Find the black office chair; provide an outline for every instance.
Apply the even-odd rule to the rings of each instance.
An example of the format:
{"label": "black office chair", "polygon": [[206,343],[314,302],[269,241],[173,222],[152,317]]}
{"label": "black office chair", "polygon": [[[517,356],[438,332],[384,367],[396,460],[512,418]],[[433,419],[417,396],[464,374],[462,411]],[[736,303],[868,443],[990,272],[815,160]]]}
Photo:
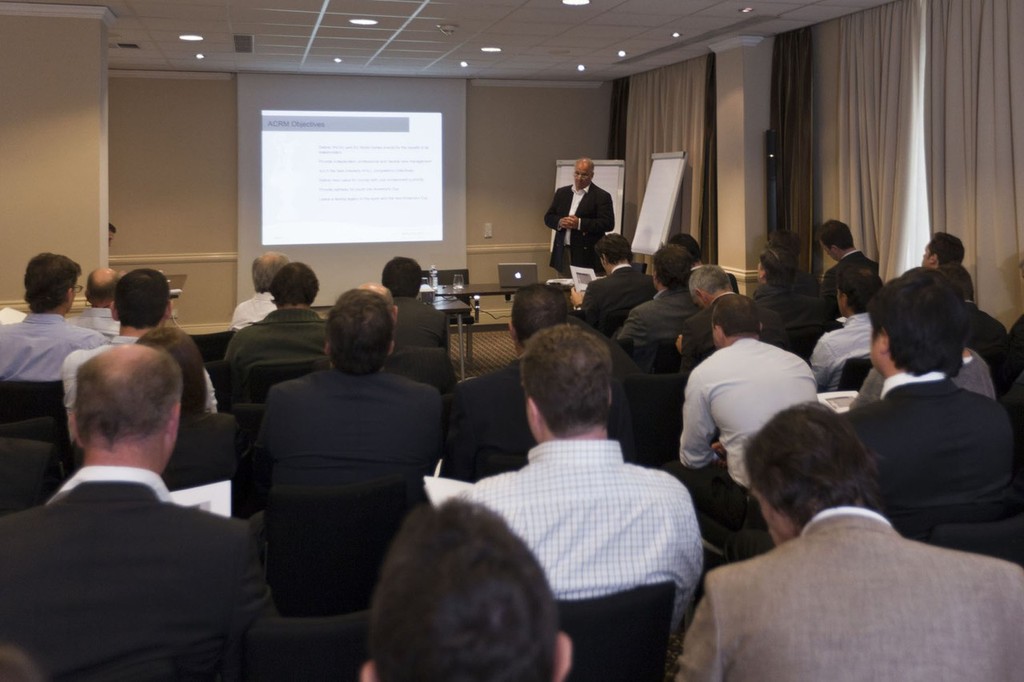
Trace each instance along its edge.
{"label": "black office chair", "polygon": [[55,442],[58,448],[60,461],[66,473],[73,469],[73,461],[67,414],[64,404],[64,393],[62,381],[40,382],[0,381],[0,424],[23,421],[39,417],[51,417],[56,430]]}
{"label": "black office chair", "polygon": [[621,328],[628,317],[630,310],[627,309],[610,311],[599,321],[598,327],[600,332],[609,338],[613,338],[616,332]]}
{"label": "black office chair", "polygon": [[851,358],[845,362],[839,379],[838,390],[843,391],[859,391],[863,383],[872,367],[871,362],[869,358]]}
{"label": "black office chair", "polygon": [[1013,562],[1024,567],[1024,513],[998,521],[983,523],[942,524],[935,526],[927,542],[933,545],[991,556]]}
{"label": "black office chair", "polygon": [[678,459],[682,429],[682,411],[688,374],[673,373],[652,375],[638,374],[625,377],[622,383],[628,401],[632,419],[635,448],[635,464],[659,468],[664,464]]}
{"label": "black office chair", "polygon": [[276,682],[290,679],[311,682],[357,682],[362,664],[369,659],[368,642],[369,615],[367,610],[339,616],[312,618],[290,618],[272,617],[257,620],[246,634],[244,644],[245,679],[254,682]]}
{"label": "black office chair", "polygon": [[658,342],[650,372],[653,374],[679,374],[681,363],[681,357],[675,345],[675,339]]}
{"label": "black office chair", "polygon": [[196,344],[200,351],[204,363],[224,359],[226,354],[227,347],[231,339],[234,335],[236,331],[226,331],[204,334],[190,335],[192,339]]}
{"label": "black office chair", "polygon": [[476,466],[476,473],[477,481],[487,477],[515,471],[522,469],[527,465],[528,459],[526,455],[522,455],[495,453],[485,453],[478,456]]}
{"label": "black office chair", "polygon": [[43,502],[48,492],[46,484],[47,473],[53,462],[53,445],[42,441],[17,438],[0,437],[0,516],[30,508]]}
{"label": "black office chair", "polygon": [[573,664],[568,678],[570,682],[612,681],[647,682],[661,682],[664,678],[666,657],[674,603],[675,587],[672,582],[644,586],[602,597],[577,601],[558,601],[561,629],[569,635],[573,644]]}
{"label": "black office chair", "polygon": [[824,327],[820,325],[810,325],[786,330],[789,338],[791,351],[806,361],[809,361],[817,342],[824,333]]}
{"label": "black office chair", "polygon": [[367,609],[387,547],[398,530],[407,508],[406,479],[401,476],[391,476],[374,481],[344,486],[292,486],[276,485],[271,488],[265,516],[266,540],[266,577],[280,615],[302,617],[337,615]]}
{"label": "black office chair", "polygon": [[259,403],[264,403],[271,387],[275,384],[304,376],[314,371],[314,365],[321,359],[317,358],[292,362],[280,362],[272,361],[256,363],[250,368],[248,378],[250,402]]}

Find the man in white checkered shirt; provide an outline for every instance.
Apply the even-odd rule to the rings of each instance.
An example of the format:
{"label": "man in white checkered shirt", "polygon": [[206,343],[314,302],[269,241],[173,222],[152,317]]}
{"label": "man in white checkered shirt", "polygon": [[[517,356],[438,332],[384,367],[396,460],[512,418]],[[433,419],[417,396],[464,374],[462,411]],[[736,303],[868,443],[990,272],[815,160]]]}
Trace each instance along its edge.
{"label": "man in white checkered shirt", "polygon": [[522,382],[527,399],[527,418],[538,445],[529,451],[529,464],[522,470],[481,480],[465,496],[498,512],[540,559],[557,600],[574,600],[601,596],[648,584],[671,581],[677,586],[672,628],[677,627],[701,575],[703,546],[688,490],[669,474],[624,463],[619,442],[607,440],[607,415],[610,403],[611,361],[607,347],[594,335],[570,325],[560,325],[537,332],[528,342],[521,363]]}

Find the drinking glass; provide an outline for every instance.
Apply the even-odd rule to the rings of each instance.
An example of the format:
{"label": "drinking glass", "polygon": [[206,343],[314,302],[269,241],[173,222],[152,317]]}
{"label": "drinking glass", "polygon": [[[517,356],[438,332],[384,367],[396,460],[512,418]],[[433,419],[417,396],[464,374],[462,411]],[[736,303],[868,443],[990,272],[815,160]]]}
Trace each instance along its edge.
{"label": "drinking glass", "polygon": [[456,290],[462,290],[465,284],[464,279],[464,275],[460,273],[453,274],[453,288]]}

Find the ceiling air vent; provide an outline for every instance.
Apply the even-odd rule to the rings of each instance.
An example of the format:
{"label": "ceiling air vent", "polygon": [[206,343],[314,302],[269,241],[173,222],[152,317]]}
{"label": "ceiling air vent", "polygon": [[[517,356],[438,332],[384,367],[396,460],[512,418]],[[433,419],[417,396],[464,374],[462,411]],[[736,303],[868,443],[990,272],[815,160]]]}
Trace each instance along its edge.
{"label": "ceiling air vent", "polygon": [[139,45],[135,43],[119,42],[113,44],[114,47],[118,49],[129,49],[136,50],[141,49]]}
{"label": "ceiling air vent", "polygon": [[235,53],[251,54],[254,50],[254,36],[250,34],[236,34],[233,36],[234,42],[234,49]]}

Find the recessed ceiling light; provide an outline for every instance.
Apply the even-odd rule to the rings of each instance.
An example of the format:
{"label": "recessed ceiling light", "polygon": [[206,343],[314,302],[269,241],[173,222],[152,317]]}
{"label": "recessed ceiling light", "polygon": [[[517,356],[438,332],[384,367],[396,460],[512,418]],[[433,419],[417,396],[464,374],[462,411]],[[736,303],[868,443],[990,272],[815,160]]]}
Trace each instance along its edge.
{"label": "recessed ceiling light", "polygon": [[680,37],[680,33],[678,32],[673,32],[672,37],[674,38],[678,38]]}
{"label": "recessed ceiling light", "polygon": [[740,13],[750,13],[754,11],[754,7],[746,7],[739,10]]}
{"label": "recessed ceiling light", "polygon": [[196,59],[200,60],[205,59],[205,55],[202,53],[198,53],[195,55]]}
{"label": "recessed ceiling light", "polygon": [[349,22],[351,24],[361,26],[371,26],[376,25],[380,22],[374,19],[362,18],[358,18],[354,19],[350,19]]}
{"label": "recessed ceiling light", "polygon": [[563,4],[571,6],[581,6],[589,4],[590,0],[562,0]]}
{"label": "recessed ceiling light", "polygon": [[194,42],[203,41],[203,36],[196,34],[179,34],[179,39],[183,41]]}
{"label": "recessed ceiling light", "polygon": [[336,57],[332,60],[336,63],[342,63],[342,58],[341,58]]}
{"label": "recessed ceiling light", "polygon": [[460,63],[460,67],[464,68],[468,67],[468,62],[465,61],[461,61]]}
{"label": "recessed ceiling light", "polygon": [[580,64],[577,66],[577,70],[581,72],[585,71],[586,67],[584,66],[586,65]]}
{"label": "recessed ceiling light", "polygon": [[501,48],[497,47],[482,47],[481,50],[482,52],[493,53],[499,53],[502,51]]}
{"label": "recessed ceiling light", "polygon": [[617,54],[619,56],[618,57],[622,58],[626,56],[626,52],[623,50],[619,50]]}

